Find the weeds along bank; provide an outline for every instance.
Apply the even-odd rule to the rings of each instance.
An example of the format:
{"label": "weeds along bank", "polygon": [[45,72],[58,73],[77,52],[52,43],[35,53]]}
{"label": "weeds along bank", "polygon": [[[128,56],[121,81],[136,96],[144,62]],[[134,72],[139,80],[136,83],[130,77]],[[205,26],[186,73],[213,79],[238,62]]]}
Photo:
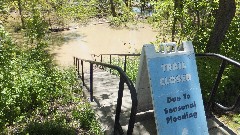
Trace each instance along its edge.
{"label": "weeds along bank", "polygon": [[73,68],[65,69],[60,69],[54,64],[51,56],[47,53],[46,49],[48,45],[44,40],[33,40],[30,42],[27,41],[23,44],[16,44],[4,29],[3,26],[0,26],[0,104],[0,134],[17,134],[22,133],[22,134],[42,132],[44,134],[54,134],[58,133],[79,134],[82,132],[89,133],[100,134],[101,131],[95,118],[95,115],[88,104],[81,95],[81,91],[79,83],[76,77],[75,71]]}

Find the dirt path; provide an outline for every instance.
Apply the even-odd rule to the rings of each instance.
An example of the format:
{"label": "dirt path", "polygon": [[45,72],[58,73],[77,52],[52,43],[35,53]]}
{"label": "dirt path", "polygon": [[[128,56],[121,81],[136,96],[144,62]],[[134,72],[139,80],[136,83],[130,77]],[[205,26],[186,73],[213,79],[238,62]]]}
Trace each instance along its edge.
{"label": "dirt path", "polygon": [[56,47],[53,51],[56,55],[56,59],[59,64],[63,66],[67,66],[72,65],[73,61],[73,55],[78,57],[87,59],[91,59],[91,54],[115,53],[136,53],[141,49],[144,44],[148,44],[156,40],[157,31],[156,33],[149,25],[145,24],[139,24],[136,26],[131,26],[130,28],[116,29],[111,28],[108,23],[91,23],[90,25],[84,26],[68,31],[62,32],[66,35],[76,37],[65,43],[59,47]]}

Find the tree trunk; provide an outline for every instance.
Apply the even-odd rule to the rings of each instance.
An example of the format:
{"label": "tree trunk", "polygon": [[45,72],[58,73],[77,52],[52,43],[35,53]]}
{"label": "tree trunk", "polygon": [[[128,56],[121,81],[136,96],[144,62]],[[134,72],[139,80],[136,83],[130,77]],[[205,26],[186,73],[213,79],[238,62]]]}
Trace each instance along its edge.
{"label": "tree trunk", "polygon": [[200,24],[201,26],[200,22],[201,22],[200,18],[200,14],[198,9],[196,12],[197,20],[197,25],[198,31],[200,28]]}
{"label": "tree trunk", "polygon": [[175,40],[176,28],[176,26],[177,18],[174,16],[172,30],[172,42],[176,41]]}
{"label": "tree trunk", "polygon": [[[182,18],[180,19],[178,15],[177,17],[174,13],[173,23],[172,30],[172,42],[176,41],[175,40],[176,30],[177,20],[180,20],[181,24],[181,28],[183,28]],[[174,11],[177,12],[175,11],[179,12],[182,12],[183,8],[183,1],[181,0],[174,0]]]}
{"label": "tree trunk", "polygon": [[113,17],[114,17],[118,16],[116,15],[115,6],[113,0],[110,0],[111,12]]}
{"label": "tree trunk", "polygon": [[235,15],[236,9],[236,5],[235,0],[219,0],[219,4],[218,13],[216,17],[216,21],[213,29],[210,35],[210,37],[207,44],[205,52],[219,53],[220,51],[221,43],[222,43],[226,33],[230,25],[232,20]]}
{"label": "tree trunk", "polygon": [[141,4],[141,12],[142,14],[145,10],[145,9],[146,3],[145,5],[146,1],[144,0],[140,0]]}
{"label": "tree trunk", "polygon": [[128,0],[125,0],[125,4],[128,8]]}
{"label": "tree trunk", "polygon": [[19,13],[21,18],[22,28],[25,28],[25,24],[24,19],[22,12],[22,5],[21,0],[18,0],[18,5]]}
{"label": "tree trunk", "polygon": [[128,6],[130,10],[132,6],[132,0],[128,0]]}

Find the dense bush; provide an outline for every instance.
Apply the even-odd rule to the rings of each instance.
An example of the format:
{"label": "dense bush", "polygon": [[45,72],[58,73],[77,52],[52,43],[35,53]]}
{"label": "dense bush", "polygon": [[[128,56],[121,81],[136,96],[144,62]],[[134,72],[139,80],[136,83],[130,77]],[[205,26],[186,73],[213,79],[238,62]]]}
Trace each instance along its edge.
{"label": "dense bush", "polygon": [[75,73],[73,71],[67,72],[57,68],[53,63],[51,58],[49,54],[45,51],[46,45],[45,43],[40,43],[36,46],[31,47],[23,46],[20,47],[14,43],[4,30],[2,26],[0,29],[0,35],[1,39],[0,46],[0,86],[1,93],[0,98],[0,122],[1,130],[3,126],[12,124],[16,119],[24,114],[33,110],[38,107],[44,107],[50,101],[63,96],[68,97],[70,92],[69,91],[76,81]]}
{"label": "dense bush", "polygon": [[[96,120],[94,113],[87,102],[82,95],[79,82],[76,77],[76,73],[74,68],[63,69],[54,64],[52,56],[48,52],[47,35],[48,31],[47,26],[41,15],[36,10],[29,18],[26,24],[26,27],[23,32],[24,34],[24,40],[22,40],[22,44],[15,43],[1,25],[0,28],[0,93],[1,91],[0,100],[0,134],[15,134],[18,132],[22,134],[36,133],[53,134],[61,132],[64,134],[68,131],[68,134],[77,134],[81,129],[78,128],[86,128],[82,133],[101,134],[101,130],[99,124]],[[13,132],[12,128],[16,128]],[[68,113],[72,111],[74,113]]]}

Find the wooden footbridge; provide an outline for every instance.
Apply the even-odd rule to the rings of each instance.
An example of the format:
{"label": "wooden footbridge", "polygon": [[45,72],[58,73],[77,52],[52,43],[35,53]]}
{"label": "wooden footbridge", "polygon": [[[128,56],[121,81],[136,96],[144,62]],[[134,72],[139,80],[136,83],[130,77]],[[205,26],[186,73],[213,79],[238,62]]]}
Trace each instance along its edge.
{"label": "wooden footbridge", "polygon": [[[114,134],[115,135],[121,134],[146,135],[157,135],[155,120],[153,111],[150,106],[148,111],[141,112],[141,111],[137,109],[138,103],[138,99],[135,87],[133,82],[129,78],[126,74],[127,70],[126,66],[128,61],[130,57],[137,57],[141,54],[103,54],[101,55],[93,55],[93,60],[86,60],[79,58],[74,57],[74,63],[79,77],[82,81],[84,93],[87,98],[91,101],[92,106],[95,111],[103,129],[105,134],[108,135]],[[218,86],[221,80],[222,75],[227,65],[233,65],[240,69],[240,63],[233,60],[217,54],[196,54],[197,57],[209,57],[221,60],[222,62],[217,76],[212,89],[210,97],[206,103],[205,108],[208,126],[209,134],[212,135],[231,135],[240,134],[238,131],[234,131],[229,128],[215,117],[212,112],[214,107],[217,107],[225,111],[233,110],[239,103],[240,97],[238,96],[236,101],[234,105],[230,107],[225,107],[218,103],[215,103],[215,98],[217,91]],[[119,66],[112,65],[113,57],[115,56],[120,57],[123,61],[123,68],[117,67]],[[113,75],[112,73],[113,71],[117,72],[118,75]],[[102,62],[105,60],[106,62]]]}

